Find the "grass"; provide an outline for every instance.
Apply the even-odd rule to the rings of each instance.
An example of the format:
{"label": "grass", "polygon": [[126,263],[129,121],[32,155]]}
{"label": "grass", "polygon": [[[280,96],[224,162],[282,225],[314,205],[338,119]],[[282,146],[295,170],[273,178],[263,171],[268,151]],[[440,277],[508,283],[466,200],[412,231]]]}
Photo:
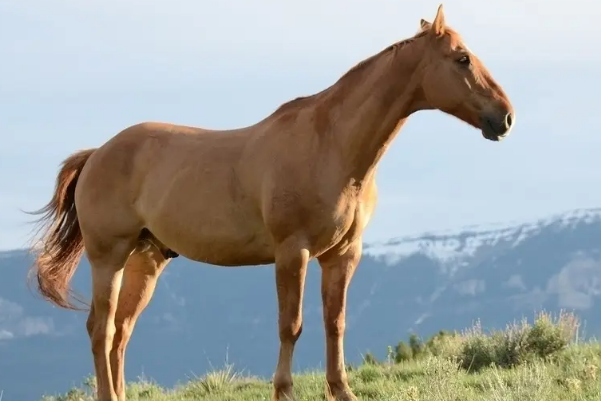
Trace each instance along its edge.
{"label": "grass", "polygon": [[[556,318],[541,312],[532,325],[525,321],[511,324],[504,330],[485,333],[478,324],[462,333],[441,332],[424,342],[415,336],[410,337],[409,344],[401,342],[395,347],[390,347],[386,361],[379,362],[371,355],[366,355],[362,365],[348,368],[350,385],[360,400],[410,401],[580,401],[601,399],[601,371],[601,344],[591,341],[583,342],[578,337],[578,322],[574,315],[562,313]],[[269,382],[237,373],[231,365],[226,365],[225,369],[217,370],[172,389],[165,389],[150,381],[142,379],[128,385],[128,400],[163,401],[266,401],[270,400],[271,386]],[[308,372],[294,376],[295,391],[299,400],[324,400],[324,372]],[[95,381],[90,377],[83,387],[57,397],[46,397],[43,401],[91,401]]]}

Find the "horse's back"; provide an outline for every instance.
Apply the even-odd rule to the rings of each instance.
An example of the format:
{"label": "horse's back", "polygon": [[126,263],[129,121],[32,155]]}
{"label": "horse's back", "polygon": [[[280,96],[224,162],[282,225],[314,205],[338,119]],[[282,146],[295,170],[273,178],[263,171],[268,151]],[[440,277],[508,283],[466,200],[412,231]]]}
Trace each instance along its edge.
{"label": "horse's back", "polygon": [[244,137],[232,131],[217,131],[187,126],[156,122],[146,122],[131,126],[123,130],[113,137],[98,149],[89,160],[89,170],[100,171],[111,174],[123,181],[132,180],[137,181],[142,180],[152,172],[154,181],[159,180],[159,175],[174,174],[197,167],[201,164],[234,164],[244,146]]}

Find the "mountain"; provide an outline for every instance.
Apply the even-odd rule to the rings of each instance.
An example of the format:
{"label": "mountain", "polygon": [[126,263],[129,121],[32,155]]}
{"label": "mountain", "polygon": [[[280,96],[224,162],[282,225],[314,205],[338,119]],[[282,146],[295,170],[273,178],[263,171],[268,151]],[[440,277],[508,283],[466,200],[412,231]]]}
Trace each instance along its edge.
{"label": "mountain", "polygon": [[[426,233],[365,245],[363,258],[349,290],[347,319],[346,352],[348,363],[361,362],[361,354],[370,351],[383,358],[387,345],[395,344],[412,332],[425,337],[441,329],[460,330],[480,319],[484,328],[501,328],[508,322],[525,317],[531,318],[540,308],[548,311],[573,310],[586,322],[586,335],[598,335],[601,331],[601,208],[573,211],[530,222],[465,227],[455,231]],[[140,319],[127,352],[127,379],[145,375],[168,387],[223,364],[226,358],[238,368],[259,376],[271,376],[276,363],[278,350],[276,293],[272,266],[245,268],[222,268],[190,261],[180,256],[171,263],[161,278],[153,300]],[[43,393],[63,392],[93,372],[90,348],[85,328],[86,313],[58,309],[38,298],[26,285],[26,271],[32,260],[24,250],[0,253],[0,386],[6,400],[38,400]],[[304,310],[304,330],[295,355],[295,370],[324,367],[324,337],[321,308],[319,267],[312,261],[308,270]],[[90,295],[89,263],[84,258],[73,280],[74,289]]]}

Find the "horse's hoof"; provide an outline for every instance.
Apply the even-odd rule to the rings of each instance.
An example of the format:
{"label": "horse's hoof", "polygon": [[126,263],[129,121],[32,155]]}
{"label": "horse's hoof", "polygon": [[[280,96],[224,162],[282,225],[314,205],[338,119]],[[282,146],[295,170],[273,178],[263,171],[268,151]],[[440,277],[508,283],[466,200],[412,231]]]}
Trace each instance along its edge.
{"label": "horse's hoof", "polygon": [[358,399],[351,390],[348,386],[336,386],[328,385],[326,392],[326,399],[329,401],[358,401]]}
{"label": "horse's hoof", "polygon": [[292,386],[286,386],[288,387],[275,388],[273,392],[273,394],[272,401],[296,401],[296,398],[294,396]]}

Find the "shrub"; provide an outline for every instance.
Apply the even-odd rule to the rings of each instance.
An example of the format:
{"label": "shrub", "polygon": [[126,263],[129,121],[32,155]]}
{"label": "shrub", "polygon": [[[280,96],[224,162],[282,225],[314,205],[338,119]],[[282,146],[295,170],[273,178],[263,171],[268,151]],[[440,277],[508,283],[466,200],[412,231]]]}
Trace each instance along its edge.
{"label": "shrub", "polygon": [[222,370],[214,370],[205,374],[204,376],[190,382],[186,387],[186,394],[198,394],[207,395],[224,392],[228,388],[235,382],[242,378],[240,374],[234,371],[233,364],[227,364]]}
{"label": "shrub", "polygon": [[525,319],[518,323],[509,324],[504,331],[496,331],[487,336],[482,330],[479,322],[470,330],[463,334],[464,339],[459,358],[461,367],[470,371],[477,371],[492,365],[504,368],[513,367],[538,358],[546,359],[564,349],[574,340],[578,329],[578,322],[576,317],[572,314],[561,312],[557,319],[553,320],[549,314],[542,312],[537,316],[533,325],[529,325]]}
{"label": "shrub", "polygon": [[468,333],[464,334],[464,342],[460,351],[459,360],[461,368],[470,371],[475,370],[479,370],[494,364],[497,359],[497,350],[493,343],[492,338],[487,336],[481,331],[481,327],[478,321]]}
{"label": "shrub", "polygon": [[416,359],[424,354],[425,346],[416,334],[411,334],[409,338],[409,347],[411,348],[413,356]]}
{"label": "shrub", "polygon": [[412,359],[413,359],[413,351],[411,347],[406,343],[404,341],[400,341],[397,345],[395,351],[395,356],[394,358],[396,363],[399,363],[404,361],[408,361]]}
{"label": "shrub", "polygon": [[579,327],[579,322],[575,315],[567,313],[561,312],[555,322],[550,315],[546,313],[540,313],[529,333],[527,341],[529,349],[540,358],[546,358],[566,348],[570,343],[576,339]]}
{"label": "shrub", "polygon": [[452,359],[458,357],[459,354],[463,345],[463,337],[456,333],[450,333],[446,331],[441,331],[428,340],[425,347],[427,353],[431,355],[441,357],[447,359]]}
{"label": "shrub", "polygon": [[372,353],[368,352],[363,356],[363,363],[366,365],[378,365],[380,364],[376,357],[372,354]]}
{"label": "shrub", "polygon": [[409,345],[402,340],[398,343],[393,352],[393,358],[396,363],[400,363],[405,361],[414,360],[429,356],[438,356],[444,358],[455,358],[459,355],[463,339],[458,333],[452,333],[442,330],[423,343],[416,334],[412,334],[409,338]]}

